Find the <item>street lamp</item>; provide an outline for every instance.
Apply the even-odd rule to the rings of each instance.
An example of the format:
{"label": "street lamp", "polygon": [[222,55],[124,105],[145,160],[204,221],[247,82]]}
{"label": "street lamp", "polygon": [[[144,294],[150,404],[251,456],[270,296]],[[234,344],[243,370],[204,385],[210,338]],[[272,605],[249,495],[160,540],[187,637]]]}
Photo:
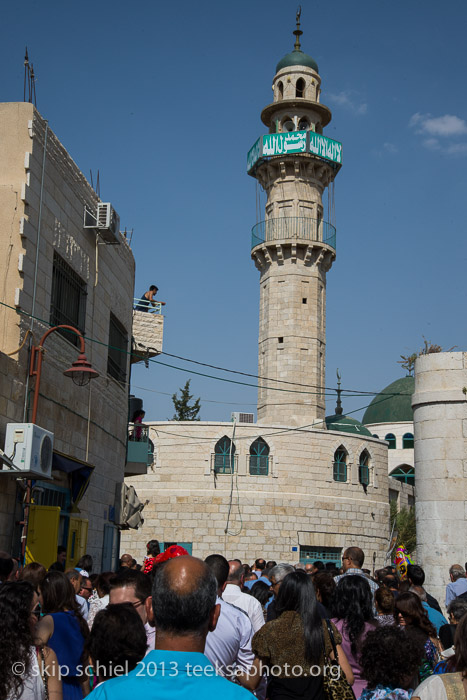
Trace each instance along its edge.
{"label": "street lamp", "polygon": [[[31,355],[29,372],[29,376],[36,378],[34,393],[31,422],[36,424],[40,384],[45,341],[51,333],[61,329],[65,329],[76,334],[80,341],[80,353],[77,360],[73,362],[71,367],[64,372],[64,375],[72,378],[73,382],[79,386],[84,386],[88,384],[90,380],[99,376],[98,372],[94,370],[88,361],[84,352],[85,348],[85,344],[83,336],[79,330],[69,325],[58,325],[47,330],[42,337],[38,345],[31,348]],[[29,511],[31,496],[31,480],[28,478],[25,499],[25,504],[23,521],[22,544],[21,549],[23,564],[25,563],[26,544],[28,531],[29,519]]]}
{"label": "street lamp", "polygon": [[78,337],[80,341],[80,353],[78,359],[63,374],[68,377],[72,378],[73,382],[79,386],[84,386],[88,384],[90,380],[99,376],[88,361],[84,352],[85,348],[84,338],[80,331],[69,325],[58,325],[47,330],[37,346],[33,346],[31,350],[31,356],[29,376],[36,376],[31,422],[36,423],[38,401],[39,397],[39,390],[41,378],[42,363],[44,350],[44,344],[47,338],[51,333],[60,329],[65,329],[75,333]]}

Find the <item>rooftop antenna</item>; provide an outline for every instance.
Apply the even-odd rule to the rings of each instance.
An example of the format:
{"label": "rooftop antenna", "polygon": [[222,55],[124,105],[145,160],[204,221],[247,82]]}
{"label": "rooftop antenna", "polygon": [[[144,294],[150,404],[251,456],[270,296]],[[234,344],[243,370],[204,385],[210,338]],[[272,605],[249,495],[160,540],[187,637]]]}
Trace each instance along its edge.
{"label": "rooftop antenna", "polygon": [[99,168],[97,171],[96,186],[96,190],[95,190],[98,197],[100,198],[100,177]]}
{"label": "rooftop antenna", "polygon": [[294,46],[294,50],[297,51],[301,51],[300,38],[300,37],[303,33],[300,29],[301,6],[302,5],[299,5],[296,14],[296,28],[293,33],[294,34],[296,38]]}
{"label": "rooftop antenna", "polygon": [[37,107],[36,100],[36,93],[35,84],[36,80],[34,71],[33,64],[29,62],[29,59],[27,47],[25,48],[24,69],[25,67],[24,76],[23,101],[26,102],[32,103]]}
{"label": "rooftop antenna", "polygon": [[338,369],[336,370],[337,380],[337,400],[336,404],[335,415],[342,415],[343,412],[341,400],[341,376]]}

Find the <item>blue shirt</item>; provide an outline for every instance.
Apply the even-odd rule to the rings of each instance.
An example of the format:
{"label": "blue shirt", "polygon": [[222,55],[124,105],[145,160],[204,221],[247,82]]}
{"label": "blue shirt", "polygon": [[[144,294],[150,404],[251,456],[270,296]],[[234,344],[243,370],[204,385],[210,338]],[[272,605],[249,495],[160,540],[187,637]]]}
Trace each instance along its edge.
{"label": "blue shirt", "polygon": [[457,580],[448,584],[446,588],[446,596],[445,600],[446,608],[450,602],[463,593],[467,591],[467,578],[458,578]]}
{"label": "blue shirt", "polygon": [[129,673],[109,680],[100,684],[88,697],[94,700],[127,700],[134,697],[162,700],[193,700],[197,698],[215,698],[219,697],[223,700],[251,700],[251,694],[244,688],[217,675],[214,668],[205,655],[197,652],[183,652],[163,650],[155,650],[148,653],[135,669]]}
{"label": "blue shirt", "polygon": [[430,607],[426,602],[422,601],[422,605],[426,611],[428,615],[430,621],[436,628],[437,635],[441,626],[448,623],[444,616],[435,609]]}
{"label": "blue shirt", "polygon": [[269,586],[271,585],[270,581],[267,577],[262,576],[261,577],[255,580],[245,581],[244,584],[245,587],[251,590],[252,587],[259,581],[263,582],[264,583]]}

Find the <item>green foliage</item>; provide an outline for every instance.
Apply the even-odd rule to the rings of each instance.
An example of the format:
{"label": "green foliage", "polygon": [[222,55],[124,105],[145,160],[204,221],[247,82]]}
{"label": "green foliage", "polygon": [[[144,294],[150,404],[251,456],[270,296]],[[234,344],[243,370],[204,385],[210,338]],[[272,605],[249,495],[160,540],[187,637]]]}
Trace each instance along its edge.
{"label": "green foliage", "polygon": [[397,501],[390,501],[390,511],[391,531],[395,521],[395,531],[397,531],[397,538],[393,548],[393,552],[400,546],[404,546],[409,555],[416,549],[416,532],[415,507],[403,508],[397,512]]}
{"label": "green foliage", "polygon": [[200,419],[198,416],[201,406],[200,405],[200,398],[197,398],[191,406],[190,401],[194,398],[189,392],[190,384],[190,380],[188,380],[183,388],[180,389],[180,398],[178,398],[177,393],[172,395],[172,399],[174,406],[176,412],[172,420],[179,421],[199,421]]}

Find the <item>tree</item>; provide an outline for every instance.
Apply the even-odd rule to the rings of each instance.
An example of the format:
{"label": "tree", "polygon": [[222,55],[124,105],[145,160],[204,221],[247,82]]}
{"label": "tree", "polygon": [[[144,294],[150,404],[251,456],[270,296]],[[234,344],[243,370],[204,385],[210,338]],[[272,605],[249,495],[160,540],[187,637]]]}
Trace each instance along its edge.
{"label": "tree", "polygon": [[197,398],[190,407],[190,401],[194,398],[189,392],[190,384],[190,380],[188,380],[183,388],[180,389],[180,398],[178,398],[177,393],[172,395],[172,399],[176,413],[173,417],[173,420],[180,421],[200,421],[198,414],[200,410],[200,398]]}
{"label": "tree", "polygon": [[403,508],[397,512],[397,501],[390,501],[390,513],[391,529],[395,521],[395,530],[398,534],[393,547],[393,552],[400,546],[404,546],[409,555],[416,549],[416,532],[415,507]]}
{"label": "tree", "polygon": [[[430,354],[443,352],[443,349],[440,345],[434,344],[429,341],[423,336],[424,345],[419,351],[406,356],[401,355],[400,358],[401,358],[398,362],[403,368],[407,370],[409,376],[412,376],[414,369],[416,359],[421,356]],[[446,351],[448,352],[452,351],[457,346],[455,346]]]}

